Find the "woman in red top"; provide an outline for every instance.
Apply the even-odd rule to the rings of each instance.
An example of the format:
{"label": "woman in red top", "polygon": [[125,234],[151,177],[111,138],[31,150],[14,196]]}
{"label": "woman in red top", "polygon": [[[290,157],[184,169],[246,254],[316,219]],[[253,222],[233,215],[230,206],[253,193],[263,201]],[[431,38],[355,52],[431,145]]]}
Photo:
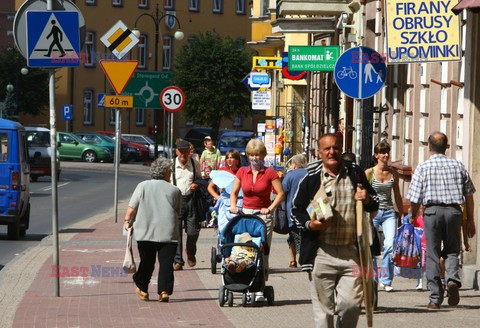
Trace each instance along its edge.
{"label": "woman in red top", "polygon": [[[231,210],[232,213],[238,213],[237,202],[238,194],[241,188],[243,192],[243,213],[250,214],[260,211],[259,217],[265,222],[267,230],[267,241],[271,250],[271,244],[273,228],[273,210],[285,199],[285,194],[280,180],[275,170],[264,166],[264,159],[267,152],[264,143],[258,139],[251,139],[246,146],[246,152],[250,161],[250,166],[243,167],[237,172],[230,198]],[[271,200],[272,186],[277,194],[273,202]],[[268,255],[264,260],[266,273],[268,270]],[[269,275],[266,274],[265,281]]]}
{"label": "woman in red top", "polygon": [[[234,175],[236,175],[237,172],[241,166],[241,159],[239,151],[235,149],[231,149],[226,152],[225,161],[225,166],[221,165],[223,166],[218,170],[224,170]],[[216,201],[221,196],[217,193],[216,186],[211,180],[207,188],[207,189],[210,194],[215,200]]]}

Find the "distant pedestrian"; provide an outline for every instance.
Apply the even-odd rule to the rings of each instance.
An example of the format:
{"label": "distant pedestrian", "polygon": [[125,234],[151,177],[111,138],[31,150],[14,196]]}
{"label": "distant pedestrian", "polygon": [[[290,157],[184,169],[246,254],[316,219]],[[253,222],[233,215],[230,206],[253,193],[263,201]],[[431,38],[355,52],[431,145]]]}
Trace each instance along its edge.
{"label": "distant pedestrian", "polygon": [[211,167],[212,170],[216,170],[220,167],[221,157],[221,153],[214,145],[213,139],[209,136],[204,137],[204,143],[205,149],[202,153],[200,160],[200,164],[202,171],[202,176],[204,176],[204,171],[207,166]]}
{"label": "distant pedestrian", "polygon": [[[385,141],[380,141],[374,148],[374,158],[375,166],[366,170],[365,173],[367,179],[375,190],[379,199],[379,208],[373,218],[373,224],[377,232],[381,225],[384,237],[383,252],[381,267],[378,271],[380,283],[379,285],[389,292],[393,290],[392,284],[394,275],[394,265],[392,260],[393,246],[396,234],[398,224],[392,196],[394,196],[395,204],[399,210],[399,213],[403,212],[403,202],[399,187],[399,178],[389,166],[390,156],[390,145]],[[375,256],[373,262],[374,267],[378,268]]]}
{"label": "distant pedestrian", "polygon": [[182,196],[179,189],[169,183],[172,170],[172,160],[161,157],[152,162],[150,169],[152,179],[139,183],[130,200],[125,218],[125,230],[133,225],[135,238],[137,243],[140,259],[138,270],[133,276],[136,287],[136,294],[143,302],[149,299],[148,288],[155,266],[157,255],[160,265],[158,273],[157,286],[160,302],[168,302],[169,296],[173,293],[174,281],[173,264],[178,241],[179,232],[178,230],[180,213],[182,204]]}
{"label": "distant pedestrian", "polygon": [[[303,271],[310,271],[309,276],[315,327],[330,328],[335,327],[334,316],[337,316],[336,327],[356,327],[361,310],[361,304],[363,297],[362,279],[360,275],[354,275],[354,269],[360,265],[360,254],[357,246],[356,223],[356,201],[362,201],[365,210],[370,212],[378,209],[375,192],[366,179],[363,170],[353,162],[341,160],[341,146],[339,138],[334,134],[324,134],[319,140],[318,154],[321,160],[310,164],[307,168],[307,174],[301,181],[297,189],[293,202],[292,212],[298,226],[301,230],[301,245],[300,262]],[[309,211],[312,200],[317,204],[321,204],[322,211]]]}
{"label": "distant pedestrian", "polygon": [[179,188],[182,194],[183,201],[182,205],[181,216],[179,227],[179,239],[177,251],[174,267],[175,270],[182,270],[184,265],[183,252],[183,226],[187,235],[186,246],[187,262],[191,268],[196,265],[196,253],[197,249],[196,245],[202,225],[196,216],[193,199],[193,193],[198,189],[198,185],[193,182],[201,177],[199,162],[190,157],[191,149],[189,142],[179,138],[176,142],[176,157],[174,163],[174,170],[172,175],[171,182]]}
{"label": "distant pedestrian", "polygon": [[[426,268],[427,286],[430,292],[430,301],[427,307],[431,309],[439,309],[443,301],[444,291],[441,280],[440,256],[445,258],[446,279],[448,296],[448,305],[453,306],[458,305],[460,297],[458,292],[461,285],[459,270],[459,255],[461,247],[460,231],[462,223],[461,217],[462,213],[460,205],[466,203],[466,230],[468,237],[472,238],[475,234],[474,211],[474,201],[473,196],[475,189],[467,171],[461,162],[447,157],[445,154],[448,144],[447,136],[441,132],[433,132],[428,139],[429,150],[431,155],[429,159],[416,167],[407,197],[411,202],[413,219],[417,216],[420,204],[424,204],[424,233],[426,234],[427,250]],[[443,249],[440,247],[443,241]]]}
{"label": "distant pedestrian", "polygon": [[[292,205],[294,197],[298,187],[299,182],[302,180],[307,173],[306,166],[307,168],[307,157],[303,154],[296,154],[291,159],[292,165],[291,170],[287,172],[282,182],[283,189],[286,195],[286,203],[287,215],[291,220]],[[297,268],[297,261],[296,257],[299,252],[300,254],[300,237],[298,228],[294,228],[289,234],[287,241],[290,249],[290,260],[289,267],[293,268]]]}

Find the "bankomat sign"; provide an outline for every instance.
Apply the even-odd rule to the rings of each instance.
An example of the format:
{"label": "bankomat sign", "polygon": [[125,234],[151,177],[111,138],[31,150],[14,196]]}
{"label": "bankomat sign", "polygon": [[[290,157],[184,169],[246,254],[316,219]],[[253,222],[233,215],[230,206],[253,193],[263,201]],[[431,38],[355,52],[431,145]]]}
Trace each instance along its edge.
{"label": "bankomat sign", "polygon": [[420,0],[386,0],[387,40],[387,63],[394,64],[424,62],[453,61],[461,61],[460,30],[460,22],[458,16],[454,14],[451,10],[458,2],[451,0],[432,0],[428,1]]}

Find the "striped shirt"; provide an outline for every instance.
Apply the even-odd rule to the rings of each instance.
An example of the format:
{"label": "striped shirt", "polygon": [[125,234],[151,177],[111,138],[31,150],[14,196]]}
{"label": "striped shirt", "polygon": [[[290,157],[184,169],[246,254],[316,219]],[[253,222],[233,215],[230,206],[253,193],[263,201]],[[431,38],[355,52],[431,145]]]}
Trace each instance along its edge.
{"label": "striped shirt", "polygon": [[374,175],[373,179],[372,186],[375,190],[377,194],[379,201],[379,209],[382,210],[389,209],[393,209],[392,193],[392,189],[394,184],[394,180],[393,175],[389,181],[383,183],[383,182],[378,181],[375,177]]}
{"label": "striped shirt", "polygon": [[412,203],[427,205],[442,204],[455,204],[459,205],[464,203],[464,196],[470,196],[476,191],[467,171],[461,162],[450,158],[443,154],[434,154],[426,161],[418,166],[415,171],[410,186],[407,197]]}
{"label": "striped shirt", "polygon": [[356,242],[355,207],[356,203],[354,197],[356,190],[348,176],[346,167],[344,165],[337,176],[331,176],[322,166],[322,176],[321,183],[323,183],[325,191],[329,200],[329,203],[332,208],[333,214],[332,222],[328,229],[319,232],[319,241],[332,245],[348,245]]}

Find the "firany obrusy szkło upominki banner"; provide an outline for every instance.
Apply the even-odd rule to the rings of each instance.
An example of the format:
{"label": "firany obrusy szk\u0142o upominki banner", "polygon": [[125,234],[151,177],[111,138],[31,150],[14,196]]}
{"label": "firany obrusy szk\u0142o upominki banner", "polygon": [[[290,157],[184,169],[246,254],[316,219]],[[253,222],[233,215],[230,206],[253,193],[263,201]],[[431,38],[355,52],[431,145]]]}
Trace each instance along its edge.
{"label": "firany obrusy szk\u0142o upominki banner", "polygon": [[455,0],[433,0],[429,1],[419,0],[386,0],[386,19],[387,25],[386,29],[388,54],[387,55],[387,62],[391,64],[424,62],[457,61],[461,60],[460,30],[459,17],[450,10],[459,2]]}

